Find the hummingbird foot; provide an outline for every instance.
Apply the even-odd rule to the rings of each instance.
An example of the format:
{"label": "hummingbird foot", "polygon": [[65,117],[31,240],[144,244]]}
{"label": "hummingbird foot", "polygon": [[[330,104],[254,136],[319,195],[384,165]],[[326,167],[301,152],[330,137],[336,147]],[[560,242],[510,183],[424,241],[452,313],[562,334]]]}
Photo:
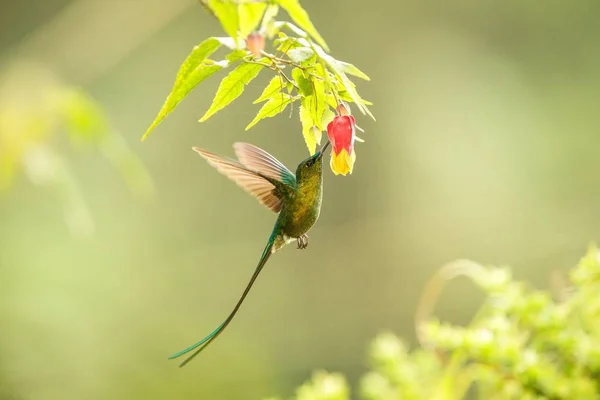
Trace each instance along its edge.
{"label": "hummingbird foot", "polygon": [[297,248],[302,250],[307,248],[308,244],[308,238],[309,238],[307,234],[305,234],[297,238],[297,244],[298,244]]}

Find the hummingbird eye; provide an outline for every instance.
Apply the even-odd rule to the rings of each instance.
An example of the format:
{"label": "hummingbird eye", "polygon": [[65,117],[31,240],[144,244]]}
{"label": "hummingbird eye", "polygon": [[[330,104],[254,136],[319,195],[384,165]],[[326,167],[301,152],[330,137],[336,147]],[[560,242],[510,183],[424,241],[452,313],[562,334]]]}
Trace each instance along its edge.
{"label": "hummingbird eye", "polygon": [[313,165],[315,161],[312,157],[311,159],[308,160],[305,164],[306,167],[309,167]]}

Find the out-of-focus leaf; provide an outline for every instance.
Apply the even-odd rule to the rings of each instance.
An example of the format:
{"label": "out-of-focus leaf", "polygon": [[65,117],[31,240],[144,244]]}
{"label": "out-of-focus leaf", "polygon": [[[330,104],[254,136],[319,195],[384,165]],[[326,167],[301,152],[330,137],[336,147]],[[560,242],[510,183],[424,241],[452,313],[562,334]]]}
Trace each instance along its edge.
{"label": "out-of-focus leaf", "polygon": [[288,51],[287,54],[292,61],[296,63],[301,63],[309,59],[314,56],[314,51],[311,49],[307,47],[297,47],[299,48],[294,48]]}
{"label": "out-of-focus leaf", "polygon": [[272,117],[284,111],[288,104],[300,97],[293,97],[287,94],[283,93],[278,93],[262,106],[257,115],[244,130],[248,130],[262,119]]}
{"label": "out-of-focus leaf", "polygon": [[237,38],[237,34],[239,27],[239,22],[238,5],[231,2],[225,2],[221,0],[209,0],[208,5],[215,15],[221,24],[226,33],[235,40]]}
{"label": "out-of-focus leaf", "polygon": [[260,64],[252,63],[242,63],[225,77],[221,82],[211,105],[209,109],[199,121],[203,122],[205,121],[217,112],[229,104],[243,93],[245,85],[252,81],[259,73],[264,66]]}
{"label": "out-of-focus leaf", "polygon": [[254,101],[253,104],[257,104],[261,102],[269,99],[273,97],[282,90],[282,78],[278,75],[273,77],[267,86],[263,91],[259,98]]}
{"label": "out-of-focus leaf", "polygon": [[237,49],[237,45],[235,39],[230,37],[212,37],[217,40],[218,40],[220,44],[232,50],[236,50]]}
{"label": "out-of-focus leaf", "polygon": [[316,40],[317,43],[322,46],[325,50],[329,51],[328,47],[324,39],[323,39],[310,20],[308,13],[303,9],[298,0],[279,0],[279,5],[289,14],[293,21],[297,24]]}
{"label": "out-of-focus leaf", "polygon": [[121,135],[113,134],[104,139],[99,147],[102,154],[119,172],[130,188],[135,194],[142,195],[147,195],[153,192],[154,188],[153,181],[141,161],[130,149]]}
{"label": "out-of-focus leaf", "polygon": [[207,78],[218,71],[223,68],[223,64],[207,63],[206,59],[224,43],[221,39],[212,37],[204,41],[193,49],[181,66],[176,77],[175,82],[166,100],[157,116],[150,126],[143,135],[142,140],[146,138],[149,134],[169,113],[173,111],[180,101],[184,99],[187,94],[200,83]]}
{"label": "out-of-focus leaf", "polygon": [[239,23],[239,27],[240,35],[244,38],[250,33],[256,29],[261,20],[267,6],[265,3],[240,3],[238,6]]}
{"label": "out-of-focus leaf", "polygon": [[352,75],[370,82],[370,78],[367,75],[352,64],[337,60],[341,70],[350,75]]}
{"label": "out-of-focus leaf", "polygon": [[68,90],[61,96],[60,105],[58,110],[64,120],[68,132],[73,143],[84,141],[87,142],[97,142],[106,137],[109,132],[108,120],[100,106],[89,96],[79,90]]}
{"label": "out-of-focus leaf", "polygon": [[279,6],[275,4],[269,4],[266,9],[264,13],[263,18],[260,29],[261,33],[268,38],[272,38],[276,33],[276,29],[274,24],[274,20],[279,10]]}

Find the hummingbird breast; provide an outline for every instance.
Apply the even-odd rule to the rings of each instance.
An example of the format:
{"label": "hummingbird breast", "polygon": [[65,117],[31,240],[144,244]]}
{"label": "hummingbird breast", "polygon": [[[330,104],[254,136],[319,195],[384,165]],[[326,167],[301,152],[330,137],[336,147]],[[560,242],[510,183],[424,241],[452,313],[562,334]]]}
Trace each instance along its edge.
{"label": "hummingbird breast", "polygon": [[284,217],[285,222],[282,227],[283,234],[293,238],[297,238],[307,233],[319,218],[322,199],[322,194],[320,184],[317,187],[301,188],[296,192],[294,198],[290,199],[289,203],[285,205],[281,212],[286,214]]}

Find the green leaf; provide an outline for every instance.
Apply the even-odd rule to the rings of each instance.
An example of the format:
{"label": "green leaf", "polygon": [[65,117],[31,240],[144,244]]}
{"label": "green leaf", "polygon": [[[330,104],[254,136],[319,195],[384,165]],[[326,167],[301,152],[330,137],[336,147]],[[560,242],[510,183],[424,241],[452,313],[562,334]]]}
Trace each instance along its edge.
{"label": "green leaf", "polygon": [[287,54],[288,56],[293,62],[297,63],[301,63],[309,59],[314,56],[315,52],[311,49],[306,47],[297,47],[299,48],[294,48],[288,51]]}
{"label": "green leaf", "polygon": [[[345,91],[340,91],[338,92],[338,96],[343,100],[349,102],[354,102],[353,98],[351,96],[348,92],[348,91],[343,90]],[[365,105],[372,105],[373,103],[364,99],[361,98],[361,103]]]}
{"label": "green leaf", "polygon": [[327,44],[318,32],[310,20],[308,13],[303,9],[298,0],[279,0],[279,5],[289,14],[293,21],[297,24],[316,40],[316,42],[329,52]]}
{"label": "green leaf", "polygon": [[330,92],[326,94],[326,104],[335,109],[337,106],[337,101],[335,97],[332,93],[330,93]]}
{"label": "green leaf", "polygon": [[305,96],[309,96],[313,94],[313,86],[310,80],[305,77],[301,69],[295,67],[292,71],[292,77],[298,86],[298,90],[301,95]]}
{"label": "green leaf", "polygon": [[238,6],[239,23],[239,27],[240,35],[244,38],[250,33],[256,29],[261,20],[265,10],[267,6],[265,3],[240,3]]}
{"label": "green leaf", "polygon": [[[320,46],[313,44],[313,47],[319,56],[329,67],[338,79],[340,83],[348,92],[353,102],[356,103],[360,111],[370,116],[374,120],[376,119],[367,107],[362,99],[357,92],[354,85],[343,71],[338,61],[323,50]],[[298,41],[305,42],[304,38]]]}
{"label": "green leaf", "polygon": [[227,75],[221,82],[218,88],[212,103],[209,109],[199,121],[200,123],[205,121],[217,112],[225,107],[242,94],[245,86],[255,78],[264,66],[260,64],[250,63],[242,63]]}
{"label": "green leaf", "polygon": [[235,39],[237,38],[237,33],[239,26],[238,6],[236,4],[229,2],[225,2],[221,0],[208,0],[208,4],[210,8],[214,13],[217,18],[221,24],[226,33],[231,37]]}
{"label": "green leaf", "polygon": [[370,82],[370,78],[367,75],[352,64],[337,60],[341,70],[350,75],[352,75]]}
{"label": "green leaf", "polygon": [[336,115],[334,111],[333,111],[328,107],[326,107],[323,113],[321,125],[325,131],[327,125],[331,122],[332,122]]}
{"label": "green leaf", "polygon": [[259,98],[254,101],[253,104],[257,104],[261,102],[271,98],[281,91],[282,87],[282,78],[278,75],[273,77],[267,86],[263,91]]}
{"label": "green leaf", "polygon": [[[313,98],[311,106],[311,112],[313,115],[313,119],[318,128],[322,130],[323,128],[321,124],[323,113],[326,107],[325,92],[325,83],[323,80],[319,79],[313,75],[311,75],[312,84],[313,88]],[[321,64],[317,64],[315,71],[316,75],[321,76],[326,74]]]}
{"label": "green leaf", "polygon": [[303,98],[301,102],[300,111],[300,120],[302,124],[302,131],[304,139],[310,154],[312,155],[315,154],[317,144],[320,144],[321,140],[322,133],[316,126],[314,122],[310,108],[310,102],[309,98]]}
{"label": "green leaf", "polygon": [[283,93],[278,93],[262,106],[257,115],[244,130],[248,130],[262,119],[272,117],[284,111],[288,104],[299,98],[297,97],[293,97],[287,94]]}
{"label": "green leaf", "polygon": [[142,140],[144,140],[149,134],[166,116],[172,112],[191,90],[204,80],[227,65],[227,62],[217,64],[211,61],[212,65],[208,63],[206,58],[216,51],[221,45],[222,41],[218,38],[213,37],[206,40],[194,48],[180,67],[171,91],[155,119],[143,135]]}
{"label": "green leaf", "polygon": [[238,49],[240,50],[235,50],[230,53],[226,56],[226,59],[230,61],[232,63],[240,60],[250,53],[246,50]]}

